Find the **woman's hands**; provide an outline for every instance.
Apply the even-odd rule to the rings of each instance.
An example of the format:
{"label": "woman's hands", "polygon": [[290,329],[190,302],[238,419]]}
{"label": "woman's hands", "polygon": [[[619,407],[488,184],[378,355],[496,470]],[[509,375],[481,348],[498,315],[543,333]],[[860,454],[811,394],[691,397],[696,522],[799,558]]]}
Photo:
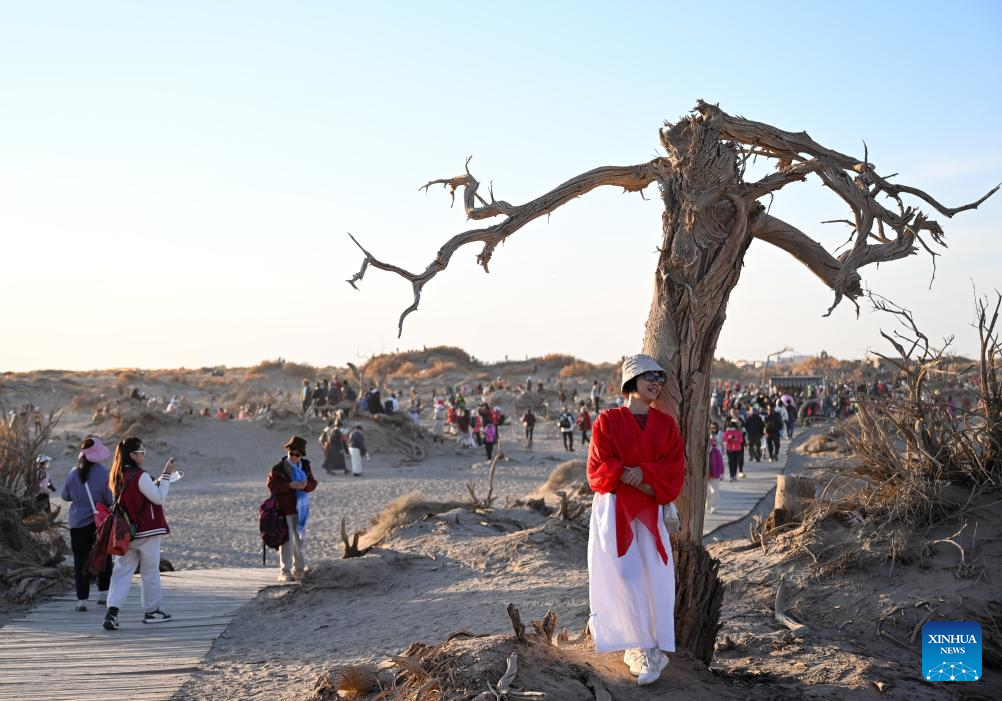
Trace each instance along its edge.
{"label": "woman's hands", "polygon": [[625,467],[621,480],[624,484],[635,487],[639,487],[643,481],[643,475],[642,470],[638,467]]}
{"label": "woman's hands", "polygon": [[304,489],[307,485],[307,481],[291,481],[289,485],[290,489],[300,490]]}
{"label": "woman's hands", "polygon": [[624,484],[631,486],[648,495],[654,497],[654,489],[649,485],[643,482],[643,471],[638,467],[626,467],[620,481]]}

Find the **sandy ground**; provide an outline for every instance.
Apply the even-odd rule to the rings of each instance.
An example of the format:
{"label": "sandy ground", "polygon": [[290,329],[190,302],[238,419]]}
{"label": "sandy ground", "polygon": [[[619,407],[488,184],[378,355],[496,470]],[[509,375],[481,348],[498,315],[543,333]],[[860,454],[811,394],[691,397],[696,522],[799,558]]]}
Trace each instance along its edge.
{"label": "sandy ground", "polygon": [[[268,429],[258,422],[230,421],[187,417],[183,423],[158,430],[148,441],[147,465],[153,473],[172,455],[185,477],[173,485],[165,509],[172,532],[164,539],[162,554],[177,568],[226,567],[260,565],[262,552],[257,520],[259,504],[267,497],[266,480],[269,469],[285,454],[282,448],[292,429]],[[324,422],[312,419],[309,431],[299,429],[309,440],[308,454],[319,486],[311,495],[311,508],[307,532],[307,561],[339,557],[342,547],[338,530],[340,519],[344,518],[349,532],[366,529],[385,505],[397,497],[415,491],[433,499],[468,499],[466,483],[473,479],[480,493],[486,491],[486,456],[482,449],[462,449],[450,443],[428,445],[429,457],[417,464],[401,464],[401,455],[374,451],[361,477],[327,474],[321,469],[322,455],[317,439]],[[507,439],[505,444],[506,461],[499,462],[494,484],[500,503],[519,498],[535,489],[556,463],[568,457],[556,440],[542,437],[532,452]],[[51,477],[61,486],[76,454],[54,456]],[[68,421],[62,435],[83,432]],[[277,565],[277,552],[268,550],[268,562]],[[508,428],[502,434],[506,440],[515,429]]]}

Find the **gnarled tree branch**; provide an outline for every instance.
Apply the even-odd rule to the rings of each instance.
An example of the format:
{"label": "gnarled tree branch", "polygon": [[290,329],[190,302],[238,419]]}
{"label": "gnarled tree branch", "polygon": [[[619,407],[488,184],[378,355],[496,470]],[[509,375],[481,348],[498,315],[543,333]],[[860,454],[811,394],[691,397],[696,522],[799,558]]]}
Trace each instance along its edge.
{"label": "gnarled tree branch", "polygon": [[[570,201],[600,186],[622,187],[625,192],[640,192],[671,168],[663,159],[658,158],[648,162],[630,166],[610,166],[600,167],[574,177],[545,194],[522,205],[515,206],[503,201],[495,201],[492,193],[490,203],[485,202],[477,193],[480,184],[469,171],[467,162],[466,174],[455,178],[430,181],[421,188],[426,190],[435,184],[441,184],[450,189],[454,201],[455,189],[464,188],[464,201],[468,218],[476,220],[505,215],[504,221],[487,227],[469,230],[454,236],[446,242],[423,272],[414,273],[376,258],[349,232],[349,237],[362,250],[364,257],[360,270],[347,282],[357,290],[356,283],[362,280],[369,266],[394,273],[411,282],[414,295],[413,303],[401,314],[398,324],[398,336],[402,334],[403,323],[407,316],[418,308],[423,287],[436,275],[447,267],[454,253],[468,243],[482,243],[483,247],[476,261],[489,273],[489,263],[496,246],[530,222],[555,210]],[[479,207],[475,206],[477,201],[483,204]]]}

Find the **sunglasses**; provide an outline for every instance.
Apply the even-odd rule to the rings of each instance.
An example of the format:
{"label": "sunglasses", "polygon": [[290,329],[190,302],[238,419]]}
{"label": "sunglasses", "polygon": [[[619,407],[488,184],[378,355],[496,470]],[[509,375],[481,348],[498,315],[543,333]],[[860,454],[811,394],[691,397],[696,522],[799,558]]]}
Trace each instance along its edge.
{"label": "sunglasses", "polygon": [[656,371],[646,371],[639,378],[646,382],[655,382],[661,384],[665,384],[667,381],[667,376],[665,373]]}
{"label": "sunglasses", "polygon": [[145,449],[140,449],[138,450],[132,451],[132,454],[140,454],[145,455],[146,452]]}
{"label": "sunglasses", "polygon": [[293,451],[289,451],[289,456],[297,458],[302,457],[303,454],[299,452]]}

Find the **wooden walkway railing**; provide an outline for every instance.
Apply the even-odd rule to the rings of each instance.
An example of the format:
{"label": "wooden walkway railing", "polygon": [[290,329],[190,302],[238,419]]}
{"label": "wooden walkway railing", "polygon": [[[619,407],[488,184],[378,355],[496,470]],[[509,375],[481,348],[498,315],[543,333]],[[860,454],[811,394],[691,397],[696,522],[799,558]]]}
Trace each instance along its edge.
{"label": "wooden walkway railing", "polygon": [[171,622],[149,625],[143,624],[139,579],[136,575],[128,598],[119,615],[120,630],[103,631],[104,607],[94,604],[95,591],[86,612],[76,613],[74,596],[53,599],[0,629],[0,699],[84,701],[88,699],[149,701],[171,698],[199,664],[241,606],[255,597],[262,587],[276,582],[277,568],[230,568],[180,571],[162,574],[163,609],[174,616]]}

